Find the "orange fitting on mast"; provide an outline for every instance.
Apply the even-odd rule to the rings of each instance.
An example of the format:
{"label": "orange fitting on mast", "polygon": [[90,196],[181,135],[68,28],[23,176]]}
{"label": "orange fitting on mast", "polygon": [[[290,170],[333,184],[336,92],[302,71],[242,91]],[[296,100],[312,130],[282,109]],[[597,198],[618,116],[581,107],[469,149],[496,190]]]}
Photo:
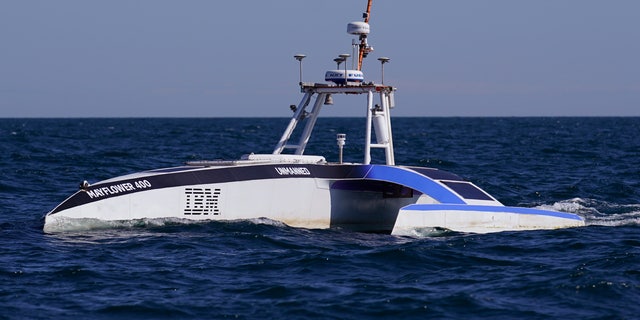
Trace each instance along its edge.
{"label": "orange fitting on mast", "polygon": [[368,0],[367,8],[366,10],[366,14],[364,22],[367,23],[369,22],[370,12],[371,10],[372,0]]}

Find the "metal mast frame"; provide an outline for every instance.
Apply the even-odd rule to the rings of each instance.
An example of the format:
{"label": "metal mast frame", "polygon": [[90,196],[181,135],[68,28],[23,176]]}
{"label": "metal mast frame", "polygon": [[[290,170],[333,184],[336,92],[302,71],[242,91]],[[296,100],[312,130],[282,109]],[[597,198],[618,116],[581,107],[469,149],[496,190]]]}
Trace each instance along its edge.
{"label": "metal mast frame", "polygon": [[[371,148],[380,148],[385,150],[386,165],[395,165],[394,151],[391,124],[390,110],[393,106],[395,88],[390,86],[371,84],[339,86],[335,86],[324,84],[315,84],[301,83],[301,90],[304,94],[280,140],[274,149],[272,154],[282,154],[285,149],[294,149],[294,154],[303,155],[310,138],[320,112],[327,95],[340,94],[367,94],[364,155],[363,164],[371,164]],[[308,120],[297,143],[290,144],[291,137],[298,123],[304,119]],[[380,105],[373,106],[374,93],[378,93],[380,97]],[[316,95],[311,112],[306,111],[314,95]],[[372,127],[376,128],[376,142],[372,143]],[[374,118],[380,121],[374,122]]]}

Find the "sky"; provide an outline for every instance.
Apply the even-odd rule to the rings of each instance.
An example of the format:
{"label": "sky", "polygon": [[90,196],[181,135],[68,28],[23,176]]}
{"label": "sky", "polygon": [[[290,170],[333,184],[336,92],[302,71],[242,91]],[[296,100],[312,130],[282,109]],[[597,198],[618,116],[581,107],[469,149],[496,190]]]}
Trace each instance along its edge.
{"label": "sky", "polygon": [[[367,0],[245,0],[222,1],[206,0],[56,0],[0,0],[0,118],[13,117],[286,117],[291,115],[288,105],[299,103],[299,63],[292,57],[299,53],[307,55],[303,62],[303,82],[324,82],[324,71],[336,68],[333,59],[342,53],[351,53],[353,36],[346,33],[347,22],[362,20]],[[381,82],[381,68],[377,57],[391,57],[384,70],[385,83],[397,87],[394,116],[640,116],[640,1],[636,0],[373,0],[369,43],[375,49],[364,62],[365,81]],[[325,116],[364,116],[366,104],[362,97],[334,97],[335,104],[324,109]]]}

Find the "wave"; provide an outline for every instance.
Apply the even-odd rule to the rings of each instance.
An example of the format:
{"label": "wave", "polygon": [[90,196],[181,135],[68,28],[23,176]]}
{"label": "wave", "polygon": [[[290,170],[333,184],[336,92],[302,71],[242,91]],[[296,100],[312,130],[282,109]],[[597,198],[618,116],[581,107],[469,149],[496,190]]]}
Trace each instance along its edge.
{"label": "wave", "polygon": [[640,204],[621,204],[592,199],[574,198],[557,202],[552,205],[547,205],[539,206],[538,208],[578,214],[584,218],[587,226],[627,226],[640,225]]}

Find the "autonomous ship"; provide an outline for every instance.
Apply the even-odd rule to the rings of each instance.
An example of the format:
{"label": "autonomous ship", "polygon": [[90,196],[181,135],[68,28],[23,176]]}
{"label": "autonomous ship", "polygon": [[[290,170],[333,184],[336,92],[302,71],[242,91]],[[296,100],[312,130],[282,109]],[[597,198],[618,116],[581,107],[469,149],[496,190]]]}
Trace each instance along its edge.
{"label": "autonomous ship", "polygon": [[[205,160],[188,162],[180,166],[138,172],[94,183],[82,182],[78,190],[44,216],[44,232],[64,232],[85,222],[110,222],[155,219],[171,219],[180,221],[247,220],[267,218],[293,227],[310,228],[337,228],[347,230],[407,236],[417,235],[430,230],[445,230],[474,233],[563,228],[584,226],[584,219],[577,214],[532,208],[506,206],[476,185],[455,174],[434,168],[396,165],[390,113],[395,107],[395,87],[384,84],[384,65],[390,58],[381,57],[382,83],[366,82],[362,69],[363,61],[373,50],[367,40],[372,0],[368,0],[363,20],[348,23],[347,32],[352,35],[352,54],[342,54],[335,60],[338,68],[325,72],[325,83],[302,82],[302,53],[294,56],[300,63],[300,89],[302,97],[298,105],[291,105],[293,114],[271,154],[249,153],[236,160]],[[335,95],[357,95],[366,97],[366,104],[362,105],[365,120],[362,162],[356,163],[343,161],[344,134],[337,134],[338,159],[331,161],[320,155],[307,155],[305,151],[323,106],[332,103]],[[372,163],[372,149],[383,149],[385,163]],[[352,56],[351,69],[347,69],[347,59]]]}

